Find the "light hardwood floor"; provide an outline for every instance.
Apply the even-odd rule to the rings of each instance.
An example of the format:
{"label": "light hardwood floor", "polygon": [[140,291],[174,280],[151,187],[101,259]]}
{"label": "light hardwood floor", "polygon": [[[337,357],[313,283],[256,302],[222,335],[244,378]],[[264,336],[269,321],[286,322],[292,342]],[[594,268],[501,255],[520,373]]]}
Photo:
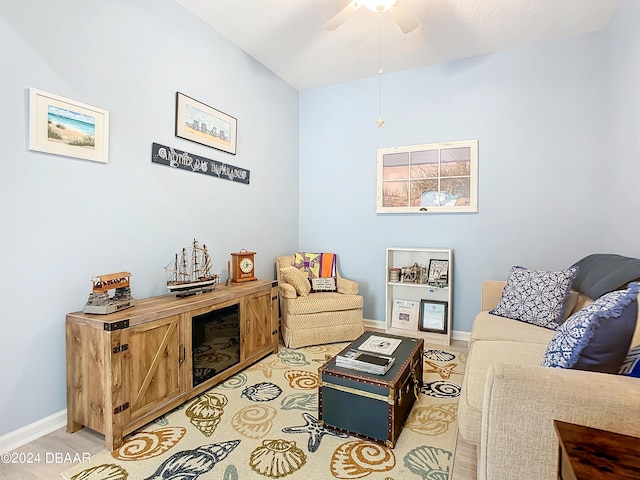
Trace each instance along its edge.
{"label": "light hardwood floor", "polygon": [[[80,459],[87,455],[93,455],[104,449],[104,437],[88,428],[84,428],[72,434],[67,433],[64,427],[13,451],[18,456],[17,460],[35,459],[39,453],[39,463],[10,463],[0,462],[0,479],[23,480],[49,480],[60,478],[60,473],[73,466],[74,457]],[[466,442],[458,436],[453,469],[450,480],[476,480],[476,447]],[[466,342],[459,342],[453,341],[451,348],[458,351],[466,351]]]}
{"label": "light hardwood floor", "polygon": [[451,480],[477,480],[477,459],[476,446],[465,441],[458,435],[453,468],[451,476]]}

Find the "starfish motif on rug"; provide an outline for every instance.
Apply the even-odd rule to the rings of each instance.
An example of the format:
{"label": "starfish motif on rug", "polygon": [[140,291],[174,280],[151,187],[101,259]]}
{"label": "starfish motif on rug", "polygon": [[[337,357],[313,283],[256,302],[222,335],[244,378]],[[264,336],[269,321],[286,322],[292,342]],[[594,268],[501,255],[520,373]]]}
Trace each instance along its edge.
{"label": "starfish motif on rug", "polygon": [[272,359],[267,359],[267,361],[256,364],[248,368],[247,371],[261,371],[263,375],[267,378],[272,378],[274,370],[280,370],[290,368],[284,364],[277,358]]}
{"label": "starfish motif on rug", "polygon": [[423,373],[436,373],[440,375],[442,379],[448,380],[452,374],[464,374],[464,372],[458,372],[454,370],[458,363],[451,363],[441,366],[437,364],[427,360],[424,361],[432,368],[426,368]]}
{"label": "starfish motif on rug", "polygon": [[286,427],[281,430],[285,433],[305,433],[309,434],[308,447],[308,451],[312,453],[318,450],[323,436],[328,435],[334,436],[340,438],[349,438],[349,435],[339,432],[330,430],[320,426],[315,417],[308,413],[305,412],[301,414],[306,423],[306,424],[302,426]]}

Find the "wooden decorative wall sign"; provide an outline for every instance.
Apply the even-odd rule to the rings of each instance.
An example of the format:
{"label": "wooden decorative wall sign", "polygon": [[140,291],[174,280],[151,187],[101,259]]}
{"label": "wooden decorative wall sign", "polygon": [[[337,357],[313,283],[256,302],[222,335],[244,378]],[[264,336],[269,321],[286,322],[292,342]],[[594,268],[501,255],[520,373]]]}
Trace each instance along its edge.
{"label": "wooden decorative wall sign", "polygon": [[152,162],[173,167],[174,168],[182,169],[233,181],[246,184],[250,184],[250,171],[242,168],[209,159],[192,154],[166,146],[154,143],[152,145]]}

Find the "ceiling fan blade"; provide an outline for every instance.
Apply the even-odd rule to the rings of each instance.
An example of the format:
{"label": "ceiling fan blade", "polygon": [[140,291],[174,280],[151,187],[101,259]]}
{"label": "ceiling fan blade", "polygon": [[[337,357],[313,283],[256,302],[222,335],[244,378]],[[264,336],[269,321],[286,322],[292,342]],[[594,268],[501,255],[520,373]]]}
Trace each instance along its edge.
{"label": "ceiling fan blade", "polygon": [[399,26],[402,32],[406,34],[416,29],[419,25],[417,19],[413,13],[407,8],[401,0],[398,1],[390,10],[396,22]]}
{"label": "ceiling fan blade", "polygon": [[324,29],[332,31],[337,29],[343,23],[354,13],[361,7],[361,3],[356,0],[353,0],[336,15],[326,23],[323,27]]}

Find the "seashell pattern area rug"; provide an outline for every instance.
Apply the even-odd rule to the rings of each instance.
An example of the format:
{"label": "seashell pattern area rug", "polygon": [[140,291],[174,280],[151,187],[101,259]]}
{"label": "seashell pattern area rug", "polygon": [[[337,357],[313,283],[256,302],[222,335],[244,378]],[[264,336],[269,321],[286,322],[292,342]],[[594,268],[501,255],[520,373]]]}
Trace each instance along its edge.
{"label": "seashell pattern area rug", "polygon": [[105,450],[93,456],[89,463],[75,465],[61,475],[69,480],[213,479],[217,480],[280,479],[292,480],[329,479],[401,480],[448,480],[451,474],[457,431],[456,425],[458,401],[467,354],[445,350],[425,344],[423,387],[394,448],[320,427],[318,423],[318,368],[348,344],[342,343],[293,349],[283,348],[255,364],[126,437],[123,446],[112,452]]}

